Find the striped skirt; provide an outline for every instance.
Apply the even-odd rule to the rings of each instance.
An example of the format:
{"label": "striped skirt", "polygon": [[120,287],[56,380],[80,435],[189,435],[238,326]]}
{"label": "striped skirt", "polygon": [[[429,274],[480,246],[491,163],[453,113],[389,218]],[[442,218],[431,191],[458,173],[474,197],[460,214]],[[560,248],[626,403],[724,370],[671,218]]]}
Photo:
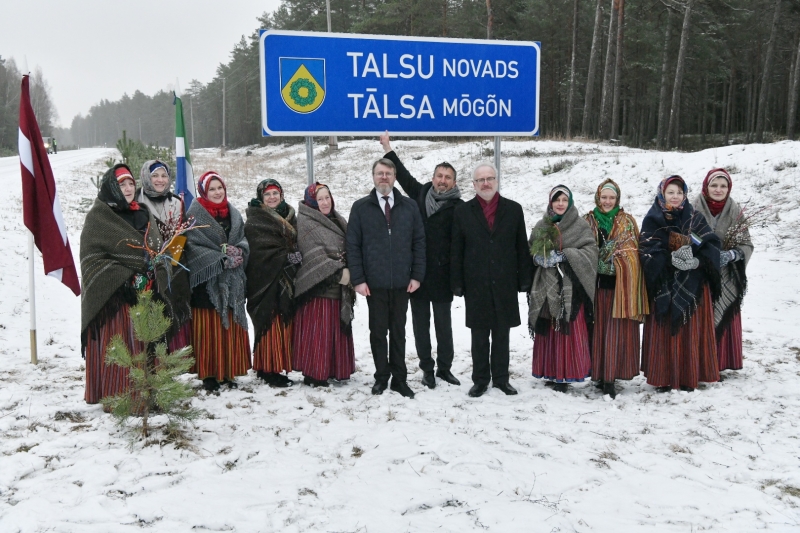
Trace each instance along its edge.
{"label": "striped skirt", "polygon": [[349,379],[355,370],[355,359],[352,333],[346,333],[342,330],[340,322],[340,301],[328,298],[314,298],[298,310],[293,322],[294,370],[301,371],[303,375],[318,380],[325,380],[332,378],[339,380]]}
{"label": "striped skirt", "polygon": [[200,379],[211,377],[221,381],[227,379],[231,380],[237,376],[246,375],[250,366],[250,352],[248,331],[233,320],[232,312],[228,316],[230,326],[227,330],[223,325],[220,316],[215,309],[193,308],[192,337],[193,355],[195,359],[195,365],[194,370]]}
{"label": "striped skirt", "polygon": [[269,373],[292,372],[292,346],[293,322],[285,324],[280,315],[276,315],[269,330],[265,332],[254,351],[253,358],[253,370]]}
{"label": "striped skirt", "polygon": [[705,284],[699,306],[690,319],[675,336],[671,335],[670,319],[659,322],[653,313],[647,317],[644,328],[642,355],[642,369],[647,379],[648,384],[658,387],[669,386],[674,389],[682,387],[696,388],[699,382],[719,382],[719,370],[714,329],[714,312],[709,288]]}
{"label": "striped skirt", "polygon": [[736,312],[731,321],[717,340],[717,348],[719,364],[719,370],[738,370],[743,368],[743,353],[741,312]]}
{"label": "striped skirt", "polygon": [[102,398],[113,396],[126,392],[130,386],[129,370],[115,365],[105,365],[105,358],[106,348],[114,335],[120,335],[132,354],[139,353],[145,349],[145,344],[135,339],[133,325],[130,316],[130,309],[129,305],[123,305],[115,315],[99,328],[95,329],[90,325],[90,329],[85,352],[86,358],[85,362],[86,374],[85,401],[89,404],[99,403]]}
{"label": "striped skirt", "polygon": [[589,342],[583,307],[582,306],[574,321],[570,323],[570,333],[567,335],[551,327],[547,335],[534,335],[532,374],[535,377],[557,382],[583,382],[591,373],[591,360]]}
{"label": "striped skirt", "polygon": [[592,380],[601,380],[607,382],[612,382],[616,379],[629,380],[639,375],[640,336],[640,322],[633,320],[612,318],[612,308],[614,300],[614,290],[598,288],[595,297],[595,321],[592,342]]}
{"label": "striped skirt", "polygon": [[187,320],[180,328],[176,334],[168,341],[168,352],[172,352],[189,345],[192,344],[192,337],[191,320]]}

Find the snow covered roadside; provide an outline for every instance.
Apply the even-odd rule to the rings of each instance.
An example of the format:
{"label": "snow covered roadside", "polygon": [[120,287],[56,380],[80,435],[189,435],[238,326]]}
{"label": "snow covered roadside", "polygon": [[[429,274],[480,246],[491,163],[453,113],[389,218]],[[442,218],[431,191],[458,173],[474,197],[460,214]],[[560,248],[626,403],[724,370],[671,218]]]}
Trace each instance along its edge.
{"label": "snow covered roadside", "polygon": [[[513,398],[492,390],[481,399],[467,398],[471,366],[462,299],[454,303],[455,372],[463,386],[423,389],[419,371],[409,377],[418,398],[410,402],[392,393],[371,397],[372,365],[364,301],[356,306],[355,340],[358,371],[350,382],[322,390],[297,385],[286,391],[267,387],[251,376],[239,379],[240,389],[196,398],[195,404],[209,413],[199,421],[188,446],[136,444],[133,453],[109,416],[83,402],[83,367],[79,352],[79,299],[37,269],[40,365],[28,363],[27,238],[21,220],[18,159],[0,158],[0,177],[11,197],[0,219],[6,237],[0,270],[0,531],[123,531],[146,527],[158,531],[589,531],[753,531],[796,531],[800,525],[800,448],[797,415],[800,404],[800,339],[797,334],[799,289],[800,169],[784,162],[800,163],[800,143],[735,146],[691,154],[653,152],[603,145],[546,141],[504,142],[502,193],[522,203],[529,228],[541,215],[550,187],[563,182],[573,189],[581,213],[592,207],[595,187],[606,176],[622,185],[622,205],[640,221],[652,202],[654,187],[666,174],[682,174],[696,195],[706,171],[715,166],[733,168],[734,198],[776,205],[779,220],[768,230],[758,230],[744,310],[745,368],[725,381],[687,393],[656,394],[641,377],[624,384],[613,402],[588,384],[574,385],[566,395],[554,392],[530,376],[531,341],[524,326],[512,330],[511,381],[521,392]],[[259,180],[271,176],[282,182],[291,203],[296,205],[305,183],[304,146],[232,151],[222,160],[209,150],[194,154],[197,173],[213,168],[229,177],[230,200],[242,210]],[[346,214],[354,200],[370,191],[369,167],[382,154],[377,141],[344,142],[335,154],[317,147],[317,177],[331,186],[338,209]],[[52,158],[73,249],[77,252],[84,213],[95,192],[88,178],[98,174],[113,151],[99,149],[60,153]],[[459,185],[470,198],[469,172],[490,144],[393,141],[396,152],[418,179],[427,180],[436,163],[448,159],[460,172]],[[412,373],[417,365],[409,315],[406,363]],[[541,169],[567,159],[573,166],[545,176]]]}

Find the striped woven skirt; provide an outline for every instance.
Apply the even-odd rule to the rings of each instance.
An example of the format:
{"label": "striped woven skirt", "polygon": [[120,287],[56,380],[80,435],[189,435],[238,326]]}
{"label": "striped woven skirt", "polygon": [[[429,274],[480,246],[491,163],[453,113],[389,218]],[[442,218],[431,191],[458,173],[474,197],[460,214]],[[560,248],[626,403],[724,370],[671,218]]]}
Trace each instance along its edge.
{"label": "striped woven skirt", "polygon": [[612,310],[614,299],[614,289],[597,288],[595,299],[595,319],[592,342],[592,380],[601,380],[607,382],[612,382],[616,379],[629,380],[639,375],[640,335],[640,322],[633,320],[612,318]]}
{"label": "striped woven skirt", "polygon": [[223,326],[220,315],[213,309],[193,308],[192,333],[193,355],[195,359],[195,365],[194,370],[200,379],[212,377],[220,381],[227,379],[231,380],[237,376],[246,375],[248,370],[251,366],[250,361],[249,335],[247,330],[233,320],[232,312],[228,311],[229,329]]}
{"label": "striped woven skirt", "polygon": [[583,307],[582,306],[574,321],[570,322],[570,334],[565,334],[556,330],[551,326],[547,335],[535,335],[533,347],[533,353],[532,376],[556,382],[583,382],[591,373],[591,360],[589,342]]}
{"label": "striped woven skirt", "polygon": [[187,320],[180,328],[176,334],[168,341],[168,351],[172,352],[189,345],[192,343],[192,335],[191,320]]}
{"label": "striped woven skirt", "polygon": [[319,297],[311,300],[298,310],[293,322],[294,370],[301,371],[303,375],[318,380],[325,380],[332,378],[339,380],[349,379],[355,370],[355,359],[352,333],[346,333],[342,330],[340,322],[340,300]]}
{"label": "striped woven skirt", "polygon": [[122,305],[117,313],[97,329],[90,325],[85,353],[86,357],[85,363],[86,375],[85,400],[88,404],[96,404],[103,398],[117,395],[126,392],[130,386],[129,370],[115,365],[105,365],[105,358],[106,348],[114,335],[120,335],[132,354],[139,353],[145,349],[144,343],[135,339],[133,325],[130,316],[130,306]]}
{"label": "striped woven skirt", "polygon": [[717,347],[719,366],[719,370],[738,370],[743,368],[743,352],[742,331],[741,312],[736,312],[722,334],[717,340]]}
{"label": "striped woven skirt", "polygon": [[669,386],[674,389],[682,387],[696,388],[699,382],[719,382],[719,369],[715,340],[713,307],[709,288],[705,284],[699,305],[687,324],[683,325],[676,335],[671,335],[670,318],[659,322],[653,313],[645,321],[642,352],[642,369],[647,379],[648,384],[658,387]]}
{"label": "striped woven skirt", "polygon": [[254,351],[253,358],[253,370],[269,373],[292,372],[292,346],[293,322],[285,324],[280,315],[276,315],[269,330],[264,333]]}

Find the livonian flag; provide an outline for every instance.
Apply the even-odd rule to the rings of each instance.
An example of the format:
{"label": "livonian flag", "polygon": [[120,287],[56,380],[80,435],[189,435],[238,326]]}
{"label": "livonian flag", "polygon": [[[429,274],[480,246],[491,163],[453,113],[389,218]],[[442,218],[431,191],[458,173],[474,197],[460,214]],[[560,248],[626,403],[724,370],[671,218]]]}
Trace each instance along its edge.
{"label": "livonian flag", "polygon": [[189,145],[185,132],[182,102],[180,98],[174,92],[174,104],[176,108],[176,181],[175,192],[182,195],[187,210],[197,195],[196,186],[191,163]]}
{"label": "livonian flag", "polygon": [[56,278],[72,290],[75,295],[80,295],[81,290],[69,242],[52,171],[44,144],[30,100],[29,87],[29,78],[26,74],[22,80],[20,100],[19,129],[19,154],[21,166],[23,215],[25,225],[33,235],[36,247],[42,252],[45,274]]}

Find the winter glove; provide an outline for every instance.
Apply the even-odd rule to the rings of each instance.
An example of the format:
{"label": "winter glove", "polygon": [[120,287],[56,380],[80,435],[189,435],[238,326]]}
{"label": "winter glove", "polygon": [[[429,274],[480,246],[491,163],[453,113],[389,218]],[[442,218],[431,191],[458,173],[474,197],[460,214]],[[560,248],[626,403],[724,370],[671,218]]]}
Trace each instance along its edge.
{"label": "winter glove", "polygon": [[287,254],[287,258],[290,264],[299,265],[302,261],[302,257],[301,253],[299,251]]}
{"label": "winter glove", "polygon": [[731,250],[720,251],[720,264],[721,268],[725,267],[729,263],[741,260],[743,258],[743,254],[737,249],[731,249]]}
{"label": "winter glove", "polygon": [[348,268],[344,268],[342,271],[341,279],[339,280],[339,284],[346,285],[350,284],[350,272]]}
{"label": "winter glove", "polygon": [[564,253],[561,251],[552,250],[550,254],[550,258],[554,264],[552,265],[555,266],[555,263],[559,263],[565,261],[566,257]]}
{"label": "winter glove", "polygon": [[689,245],[682,246],[671,254],[672,260],[672,265],[679,270],[683,271],[696,269],[699,265],[699,259],[693,257],[692,251]]}
{"label": "winter glove", "polygon": [[533,258],[533,261],[535,265],[543,267],[545,266],[546,261],[545,257],[539,254],[535,254]]}
{"label": "winter glove", "polygon": [[235,256],[231,256],[229,254],[226,258],[223,268],[232,269],[239,267],[243,262],[243,258],[241,255]]}
{"label": "winter glove", "polygon": [[242,256],[242,252],[241,248],[231,245],[226,245],[224,250],[227,256],[232,257],[240,257]]}

